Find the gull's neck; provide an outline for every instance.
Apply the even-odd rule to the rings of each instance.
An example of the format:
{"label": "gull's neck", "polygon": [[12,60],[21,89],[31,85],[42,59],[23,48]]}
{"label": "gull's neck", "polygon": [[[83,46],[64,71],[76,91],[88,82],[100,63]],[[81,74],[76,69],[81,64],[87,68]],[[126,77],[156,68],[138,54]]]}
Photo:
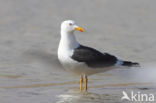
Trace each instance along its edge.
{"label": "gull's neck", "polygon": [[59,46],[61,48],[70,50],[69,49],[71,50],[76,48],[80,45],[77,41],[73,32],[67,32],[61,31],[61,38]]}

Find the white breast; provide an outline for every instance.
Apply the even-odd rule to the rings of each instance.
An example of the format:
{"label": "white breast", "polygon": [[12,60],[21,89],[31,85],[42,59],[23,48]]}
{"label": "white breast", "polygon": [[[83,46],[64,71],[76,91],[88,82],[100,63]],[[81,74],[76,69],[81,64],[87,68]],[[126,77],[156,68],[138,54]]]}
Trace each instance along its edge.
{"label": "white breast", "polygon": [[61,31],[61,38],[58,49],[58,58],[60,62],[67,71],[72,72],[78,74],[87,74],[88,70],[88,66],[84,63],[82,62],[78,62],[74,60],[71,58],[73,54],[75,48],[79,47],[80,45],[75,38],[74,34],[71,34]]}

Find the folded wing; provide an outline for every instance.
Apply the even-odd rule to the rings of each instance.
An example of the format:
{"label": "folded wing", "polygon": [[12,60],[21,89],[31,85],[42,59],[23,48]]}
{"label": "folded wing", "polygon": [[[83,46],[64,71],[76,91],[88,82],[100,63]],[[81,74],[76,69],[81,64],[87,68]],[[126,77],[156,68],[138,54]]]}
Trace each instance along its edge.
{"label": "folded wing", "polygon": [[95,68],[99,68],[112,66],[116,64],[118,60],[116,57],[110,54],[106,53],[102,53],[92,48],[80,45],[79,47],[75,49],[73,53],[72,58],[73,59],[79,62],[82,62],[86,63],[89,67]]}

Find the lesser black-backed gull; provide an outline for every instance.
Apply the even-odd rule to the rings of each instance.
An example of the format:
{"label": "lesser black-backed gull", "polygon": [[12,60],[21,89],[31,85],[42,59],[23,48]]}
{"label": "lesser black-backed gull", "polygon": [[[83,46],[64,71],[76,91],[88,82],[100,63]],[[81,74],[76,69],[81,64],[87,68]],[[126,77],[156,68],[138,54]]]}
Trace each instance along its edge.
{"label": "lesser black-backed gull", "polygon": [[111,69],[116,68],[120,66],[130,66],[128,67],[139,65],[138,63],[129,61],[125,61],[119,58],[108,53],[104,53],[100,52],[97,50],[96,49],[81,45],[76,39],[74,33],[75,29],[76,30],[83,32],[84,32],[84,29],[81,27],[77,26],[75,22],[72,20],[67,20],[61,23],[61,38],[58,49],[58,58],[60,62],[67,71],[75,73],[79,75],[81,75],[80,84],[80,91],[82,91],[83,85],[83,76],[85,76],[85,86],[84,90],[87,91],[87,85],[88,81],[87,76],[93,74],[101,72],[104,72]]}

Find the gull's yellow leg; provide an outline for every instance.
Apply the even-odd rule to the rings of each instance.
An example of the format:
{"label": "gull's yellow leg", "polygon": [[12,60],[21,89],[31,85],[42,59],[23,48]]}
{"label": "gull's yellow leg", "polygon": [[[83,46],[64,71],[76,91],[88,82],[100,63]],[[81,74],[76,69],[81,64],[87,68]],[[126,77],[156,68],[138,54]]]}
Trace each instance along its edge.
{"label": "gull's yellow leg", "polygon": [[83,85],[83,75],[81,75],[80,84],[80,93],[82,91]]}
{"label": "gull's yellow leg", "polygon": [[85,88],[84,89],[86,93],[88,89],[88,79],[86,74],[85,76]]}

